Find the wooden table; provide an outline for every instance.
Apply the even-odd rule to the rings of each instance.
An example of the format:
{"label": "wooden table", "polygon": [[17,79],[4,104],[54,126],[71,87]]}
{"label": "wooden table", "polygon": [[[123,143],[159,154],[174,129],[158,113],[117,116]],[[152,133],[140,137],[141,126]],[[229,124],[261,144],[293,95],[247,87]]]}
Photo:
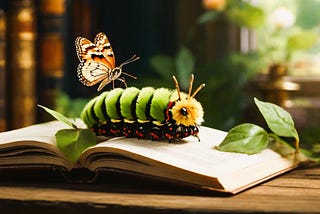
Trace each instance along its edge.
{"label": "wooden table", "polygon": [[[0,182],[0,213],[75,213],[79,214],[84,213],[92,213],[96,214],[101,213],[222,213],[226,212],[235,213],[254,213],[258,212],[277,213],[320,213],[320,164],[309,164],[265,183],[233,196],[193,189],[171,183],[130,176],[125,176],[111,173],[102,177],[92,184],[67,183],[55,178],[44,179],[41,176],[36,179],[30,179],[30,172],[13,180],[3,179]],[[7,176],[0,173],[2,178]]]}

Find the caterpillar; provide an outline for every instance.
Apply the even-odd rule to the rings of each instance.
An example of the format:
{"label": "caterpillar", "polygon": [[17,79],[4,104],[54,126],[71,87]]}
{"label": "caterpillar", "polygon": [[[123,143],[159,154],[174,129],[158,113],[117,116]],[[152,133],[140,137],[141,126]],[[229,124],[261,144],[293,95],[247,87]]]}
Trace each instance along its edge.
{"label": "caterpillar", "polygon": [[201,84],[192,94],[192,88],[194,77],[192,74],[190,81],[188,94],[181,92],[177,79],[173,76],[176,89],[172,90],[165,88],[160,88],[146,87],[139,89],[135,87],[121,88],[116,88],[102,93],[89,101],[83,109],[80,115],[81,119],[86,123],[89,128],[92,128],[97,135],[110,136],[120,136],[142,138],[148,138],[154,140],[169,140],[169,142],[191,136],[197,137],[200,142],[198,135],[199,130],[197,126],[203,122],[203,118],[204,112],[201,103],[197,101],[194,97],[206,84]]}

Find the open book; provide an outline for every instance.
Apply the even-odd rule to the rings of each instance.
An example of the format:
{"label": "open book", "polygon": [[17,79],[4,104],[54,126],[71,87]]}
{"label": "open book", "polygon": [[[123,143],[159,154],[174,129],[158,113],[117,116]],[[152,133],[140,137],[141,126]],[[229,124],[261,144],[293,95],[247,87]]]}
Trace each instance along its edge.
{"label": "open book", "polygon": [[[222,131],[206,127],[200,127],[200,131],[199,136],[201,141],[194,137],[189,137],[174,143],[169,143],[165,141],[158,142],[154,141],[131,138],[125,138],[119,137],[106,140],[84,151],[77,165],[93,171],[106,170],[114,170],[155,177],[161,179],[167,179],[173,181],[200,187],[224,192],[237,193],[248,188],[296,167],[300,162],[292,155],[284,157],[268,148],[261,153],[253,155],[238,154],[219,151],[213,148],[221,143],[227,133]],[[57,131],[67,127],[62,123],[57,121],[53,121],[16,130],[0,133],[0,167],[41,166],[58,166],[70,170],[75,166],[67,160],[56,146],[54,135]]]}

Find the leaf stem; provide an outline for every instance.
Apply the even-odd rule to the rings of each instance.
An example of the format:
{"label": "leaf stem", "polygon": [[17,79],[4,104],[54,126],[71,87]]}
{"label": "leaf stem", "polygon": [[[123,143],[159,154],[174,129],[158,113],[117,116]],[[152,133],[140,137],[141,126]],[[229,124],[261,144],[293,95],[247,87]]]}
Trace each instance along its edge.
{"label": "leaf stem", "polygon": [[[273,133],[269,133],[269,137],[273,138],[276,142],[278,142],[288,144],[288,143],[283,140],[277,135]],[[297,135],[295,138],[295,152],[296,154],[300,153],[299,141],[299,137]]]}
{"label": "leaf stem", "polygon": [[300,142],[299,137],[298,135],[295,139],[295,143],[296,153],[300,153]]}
{"label": "leaf stem", "polygon": [[285,143],[279,136],[273,133],[269,133],[269,137],[273,138],[276,142]]}

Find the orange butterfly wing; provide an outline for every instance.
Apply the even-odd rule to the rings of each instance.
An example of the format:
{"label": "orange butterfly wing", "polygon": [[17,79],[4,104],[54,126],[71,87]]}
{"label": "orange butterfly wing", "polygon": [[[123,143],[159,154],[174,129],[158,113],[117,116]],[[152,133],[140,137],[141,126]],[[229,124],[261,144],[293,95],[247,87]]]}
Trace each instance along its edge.
{"label": "orange butterfly wing", "polygon": [[109,41],[107,37],[104,33],[101,32],[97,34],[94,40],[94,42],[96,46],[103,55],[110,65],[110,66],[112,69],[115,68],[115,58],[113,50]]}
{"label": "orange butterfly wing", "polygon": [[81,63],[78,65],[77,72],[79,80],[86,86],[92,86],[102,81],[98,90],[100,89],[111,81],[110,77],[112,69],[115,67],[115,60],[112,48],[108,39],[104,33],[98,33],[93,43],[87,39],[82,37],[78,37],[75,42],[77,55]]}

